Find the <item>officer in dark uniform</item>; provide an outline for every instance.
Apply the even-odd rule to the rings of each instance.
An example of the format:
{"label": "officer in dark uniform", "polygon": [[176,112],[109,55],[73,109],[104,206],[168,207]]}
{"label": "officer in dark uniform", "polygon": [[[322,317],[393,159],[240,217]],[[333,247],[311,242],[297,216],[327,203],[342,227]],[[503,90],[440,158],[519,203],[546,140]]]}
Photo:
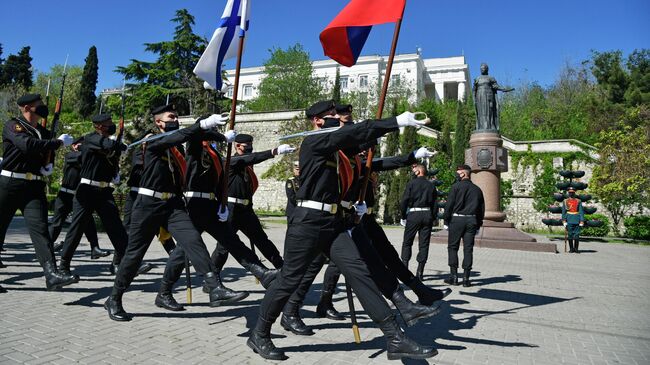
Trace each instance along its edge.
{"label": "officer in dark uniform", "polygon": [[[183,194],[187,167],[182,151],[182,144],[203,131],[217,126],[220,121],[216,118],[210,118],[180,130],[177,115],[172,105],[165,105],[152,110],[155,125],[160,132],[178,131],[147,143],[143,156],[143,170],[138,195],[133,205],[127,250],[116,275],[112,291],[104,306],[107,310],[110,318],[117,321],[128,321],[132,318],[122,307],[122,297],[136,275],[139,266],[152,240],[161,227],[166,227],[189,258],[197,272],[203,275],[208,287],[212,289],[217,288],[218,284],[214,273],[215,269],[201,236],[194,226],[187,212]],[[216,296],[216,291],[210,290],[210,301]]]}
{"label": "officer in dark uniform", "polygon": [[[249,239],[252,245],[258,248],[264,257],[268,259],[275,268],[281,268],[283,261],[277,248],[264,231],[260,221],[253,209],[252,198],[258,186],[258,179],[253,169],[253,165],[263,162],[275,156],[293,152],[295,149],[288,145],[284,144],[270,150],[259,152],[253,152],[253,136],[246,134],[238,134],[235,139],[235,155],[231,157],[228,190],[228,205],[230,212],[229,220],[235,232],[242,231]],[[228,251],[219,243],[211,256],[219,273],[228,259]]]}
{"label": "officer in dark uniform", "polygon": [[452,185],[448,194],[444,215],[444,223],[448,231],[448,262],[451,273],[450,277],[444,280],[447,284],[458,285],[457,271],[458,267],[458,253],[461,238],[463,241],[464,256],[462,266],[464,270],[464,276],[463,287],[471,286],[470,277],[473,260],[473,249],[475,236],[483,223],[485,211],[484,198],[481,189],[470,181],[471,169],[468,165],[461,165],[457,167],[456,176],[457,182]]}
{"label": "officer in dark uniform", "polygon": [[[49,232],[52,244],[55,251],[63,247],[63,241],[58,247],[54,244],[61,231],[66,218],[72,212],[73,206],[73,198],[81,178],[80,174],[81,170],[81,158],[82,154],[80,148],[83,142],[83,137],[80,137],[71,144],[72,151],[68,152],[64,157],[63,177],[60,188],[54,203],[54,213],[52,222],[49,227]],[[99,247],[97,232],[94,220],[91,220],[85,229],[84,234],[90,243],[91,249],[91,259],[96,259],[110,255],[110,252],[102,250]]]}
{"label": "officer in dark uniform", "polygon": [[[186,155],[187,168],[187,179],[186,190],[184,194],[187,201],[187,208],[192,222],[199,233],[207,232],[225,247],[237,260],[240,264],[260,280],[263,286],[267,287],[277,274],[277,270],[270,270],[265,267],[251,250],[240,240],[231,227],[228,221],[229,212],[227,206],[222,210],[222,193],[224,176],[222,160],[217,150],[209,141],[232,143],[236,134],[233,130],[226,132],[225,136],[213,130],[208,130],[194,136],[188,142],[188,147]],[[173,285],[181,276],[185,261],[185,255],[183,247],[179,246],[171,254],[164,274],[159,293],[156,299],[156,305],[169,310],[182,310],[182,306],[175,301],[171,292]],[[211,306],[218,306],[240,301],[247,297],[249,293],[234,291],[224,286],[220,279],[219,275],[215,275],[218,285],[211,296]],[[210,288],[204,284],[204,292],[210,292]],[[220,118],[215,115],[208,118]]]}
{"label": "officer in dark uniform", "polygon": [[[388,359],[398,359],[403,357],[426,358],[433,356],[437,353],[433,348],[419,345],[406,337],[398,325],[389,307],[379,291],[348,232],[338,205],[343,195],[340,187],[349,188],[349,180],[340,185],[339,168],[351,169],[338,151],[356,146],[396,130],[402,126],[418,126],[423,123],[415,120],[414,115],[407,112],[397,117],[378,121],[366,121],[329,133],[306,136],[300,148],[301,185],[297,194],[297,207],[289,220],[285,243],[285,262],[278,277],[268,289],[260,306],[259,317],[246,344],[266,359],[283,360],[287,358],[283,352],[275,347],[271,340],[270,329],[290,297],[297,289],[308,266],[321,253],[325,253],[339,267],[371,318],[378,324],[388,339]],[[329,101],[315,103],[305,113],[316,129],[326,126],[325,117],[336,115],[334,103]],[[355,204],[360,213],[364,211],[363,204]]]}
{"label": "officer in dark uniform", "polygon": [[416,259],[418,263],[416,274],[419,280],[423,281],[423,273],[426,262],[428,258],[430,239],[434,216],[434,210],[437,197],[437,191],[435,187],[427,178],[427,170],[423,165],[417,164],[413,168],[416,178],[409,181],[404,190],[400,207],[401,209],[401,224],[405,226],[403,242],[401,254],[401,259],[407,267],[412,254],[412,245],[417,233],[419,237],[419,251]]}
{"label": "officer in dark uniform", "polygon": [[93,220],[93,212],[97,212],[115,250],[112,264],[108,269],[114,274],[124,254],[128,238],[119,215],[119,210],[114,199],[111,184],[116,178],[116,165],[122,152],[126,150],[126,145],[109,137],[116,133],[116,126],[113,122],[110,114],[100,114],[93,117],[92,121],[95,131],[84,136],[84,142],[81,147],[82,154],[81,179],[73,200],[73,210],[72,221],[65,240],[60,262],[60,270],[68,273],[70,269],[70,262],[79,243],[84,230]]}
{"label": "officer in dark uniform", "polygon": [[567,237],[570,249],[569,253],[579,253],[579,241],[581,229],[584,225],[585,220],[582,202],[576,195],[576,189],[570,186],[567,191],[568,193],[568,198],[563,201],[562,208],[562,218],[563,224],[567,232]]}
{"label": "officer in dark uniform", "polygon": [[63,145],[69,146],[74,139],[65,133],[57,139],[51,139],[50,133],[38,123],[40,119],[48,117],[48,108],[43,103],[39,94],[27,94],[17,99],[22,115],[6,122],[2,133],[4,152],[4,157],[0,166],[0,238],[3,243],[8,228],[17,209],[21,210],[36,252],[37,258],[44,271],[47,289],[54,289],[74,283],[78,280],[72,276],[57,271],[47,226],[47,206],[44,176],[52,174],[52,165],[47,159],[48,155]]}

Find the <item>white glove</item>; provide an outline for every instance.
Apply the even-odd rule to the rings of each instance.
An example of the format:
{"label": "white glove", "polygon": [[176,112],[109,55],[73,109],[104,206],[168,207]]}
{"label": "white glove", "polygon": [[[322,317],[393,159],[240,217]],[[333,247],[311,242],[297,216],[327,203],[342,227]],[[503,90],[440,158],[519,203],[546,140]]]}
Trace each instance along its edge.
{"label": "white glove", "polygon": [[224,133],[224,134],[227,143],[231,143],[234,142],[237,132],[234,130],[229,130]]}
{"label": "white glove", "polygon": [[563,226],[566,227],[567,227],[567,222],[565,222],[567,221],[563,222]]}
{"label": "white glove", "polygon": [[418,128],[423,126],[427,122],[424,120],[416,120],[415,117],[415,113],[410,112],[406,111],[396,117],[398,126],[400,127],[404,127],[409,126],[416,127]]}
{"label": "white glove", "polygon": [[54,164],[50,163],[45,166],[40,168],[40,173],[44,176],[50,176],[53,172],[53,165]]}
{"label": "white glove", "polygon": [[277,147],[277,154],[280,155],[291,153],[295,151],[297,149],[287,144],[282,144]]}
{"label": "white glove", "polygon": [[354,204],[354,207],[357,215],[360,217],[367,213],[367,206],[365,202],[358,202]]}
{"label": "white glove", "polygon": [[74,139],[71,135],[63,133],[57,139],[62,141],[64,146],[66,146],[66,147],[71,145]]}
{"label": "white glove", "polygon": [[227,206],[225,206],[222,212],[221,205],[218,210],[218,218],[220,222],[226,222],[228,219],[229,214],[229,210]]}
{"label": "white glove", "polygon": [[406,219],[400,219],[400,225],[405,227],[407,222]]}
{"label": "white glove", "polygon": [[225,125],[227,120],[228,120],[228,117],[222,117],[221,115],[213,114],[207,118],[200,121],[200,125],[202,129],[207,130],[217,126],[221,126]]}
{"label": "white glove", "polygon": [[120,181],[120,176],[118,173],[112,180],[111,182],[112,184],[117,185],[119,184],[121,180]]}
{"label": "white glove", "polygon": [[450,228],[446,225],[443,225],[443,229],[448,231],[449,229]]}
{"label": "white glove", "polygon": [[109,139],[114,141],[117,140],[117,136],[116,135],[112,135],[108,137]]}
{"label": "white glove", "polygon": [[429,158],[437,154],[437,151],[430,151],[425,147],[421,147],[414,152],[414,157],[418,159],[423,158]]}
{"label": "white glove", "polygon": [[580,222],[579,225],[581,227],[585,226],[584,225],[584,222]]}
{"label": "white glove", "polygon": [[351,238],[352,236],[352,232],[354,228],[354,227],[348,230],[347,231],[348,234]]}

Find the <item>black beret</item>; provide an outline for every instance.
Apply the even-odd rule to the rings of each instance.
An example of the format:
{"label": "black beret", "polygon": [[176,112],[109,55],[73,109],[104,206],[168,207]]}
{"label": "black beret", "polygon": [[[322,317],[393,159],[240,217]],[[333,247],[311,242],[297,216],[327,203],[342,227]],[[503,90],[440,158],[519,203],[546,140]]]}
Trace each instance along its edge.
{"label": "black beret", "polygon": [[336,104],[336,109],[337,113],[352,113],[352,110],[353,108],[351,104]]}
{"label": "black beret", "polygon": [[326,101],[321,101],[317,102],[311,106],[306,110],[306,117],[309,118],[315,117],[320,115],[335,108],[335,103],[331,100],[324,100]]}
{"label": "black beret", "polygon": [[466,170],[470,171],[472,170],[470,166],[466,165],[458,165],[456,169],[457,171],[460,170]]}
{"label": "black beret", "polygon": [[78,138],[74,140],[72,144],[76,144],[83,143],[84,139],[84,136],[82,136],[78,137]]}
{"label": "black beret", "polygon": [[24,106],[26,105],[42,99],[40,94],[26,94],[17,99],[17,104],[20,106]]}
{"label": "black beret", "polygon": [[99,114],[92,117],[92,122],[96,124],[101,123],[108,121],[112,119],[112,115],[107,113],[102,113],[104,114]]}
{"label": "black beret", "polygon": [[248,134],[237,134],[235,138],[235,142],[238,143],[252,143],[253,141],[253,136],[252,136]]}
{"label": "black beret", "polygon": [[151,110],[151,114],[154,115],[160,114],[166,112],[175,112],[175,106],[172,104],[169,104],[157,107],[156,107]]}

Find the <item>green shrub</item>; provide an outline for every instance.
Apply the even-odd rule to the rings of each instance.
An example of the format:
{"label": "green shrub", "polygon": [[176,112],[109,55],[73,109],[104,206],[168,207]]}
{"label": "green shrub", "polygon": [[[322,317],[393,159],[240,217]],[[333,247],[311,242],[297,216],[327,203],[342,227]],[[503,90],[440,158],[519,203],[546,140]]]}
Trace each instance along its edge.
{"label": "green shrub", "polygon": [[625,236],[631,238],[635,239],[650,240],[650,216],[644,215],[640,215],[638,216],[634,216],[628,217],[624,219],[625,232]]}
{"label": "green shrub", "polygon": [[583,227],[582,232],[581,230],[581,235],[585,236],[596,237],[604,237],[609,233],[611,226],[609,219],[604,214],[596,214],[590,215],[585,215],[585,221],[590,220],[599,220],[604,222],[603,226],[599,227]]}

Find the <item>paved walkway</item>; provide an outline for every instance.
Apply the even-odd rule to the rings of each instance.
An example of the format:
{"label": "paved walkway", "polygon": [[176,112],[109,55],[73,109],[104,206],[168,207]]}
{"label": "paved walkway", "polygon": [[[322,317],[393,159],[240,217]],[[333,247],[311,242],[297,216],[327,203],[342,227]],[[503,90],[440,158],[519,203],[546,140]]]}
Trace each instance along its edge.
{"label": "paved walkway", "polygon": [[[423,343],[435,343],[440,353],[428,363],[441,364],[650,364],[650,247],[586,242],[581,244],[582,254],[553,254],[481,249],[475,251],[475,286],[470,288],[456,287],[438,316],[407,329],[408,334]],[[153,302],[166,257],[160,245],[154,242],[145,259],[158,265],[150,273],[137,278],[124,298],[125,308],[136,315],[133,321],[125,323],[110,322],[102,306],[113,282],[106,268],[111,257],[90,261],[88,244],[82,243],[72,267],[82,278],[81,282],[57,292],[48,292],[21,220],[17,218],[8,233],[2,258],[9,267],[0,270],[0,282],[10,292],[0,295],[0,364],[25,363],[35,364],[104,363],[174,364],[211,363],[256,364],[265,362],[245,346],[248,332],[255,320],[263,289],[230,258],[223,278],[233,288],[250,291],[251,295],[237,306],[211,308],[206,305],[207,297],[197,287],[202,279],[193,277],[195,303],[184,312],[168,312],[154,306]],[[316,335],[309,337],[292,336],[277,324],[273,328],[274,342],[291,356],[285,364],[343,364],[396,363],[387,361],[382,336],[364,313],[360,314],[362,344],[354,344],[348,322],[332,322],[315,317],[322,275],[307,299],[303,312],[306,323],[314,327]],[[446,248],[442,245],[433,245],[425,277],[427,284],[439,287],[446,272]],[[268,234],[281,248],[285,225],[268,223]],[[401,245],[402,228],[386,229],[394,244]],[[335,297],[335,307],[347,313],[345,297],[340,291]],[[185,303],[184,281],[177,289],[176,298]],[[111,248],[106,235],[100,234],[102,248]],[[214,248],[215,241],[206,237],[208,248]],[[410,290],[406,295],[416,298]]]}

